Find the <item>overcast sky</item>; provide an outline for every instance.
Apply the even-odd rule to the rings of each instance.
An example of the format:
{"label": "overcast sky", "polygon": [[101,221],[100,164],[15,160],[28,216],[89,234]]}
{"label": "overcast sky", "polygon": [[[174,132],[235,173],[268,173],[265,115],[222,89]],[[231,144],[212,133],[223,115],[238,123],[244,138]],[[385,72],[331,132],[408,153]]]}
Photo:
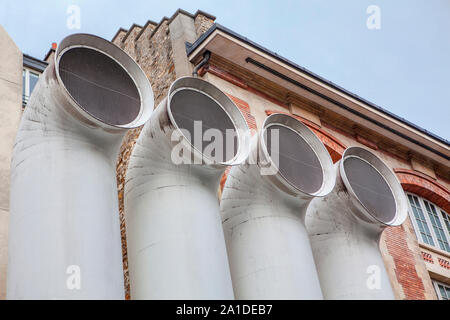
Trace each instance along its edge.
{"label": "overcast sky", "polygon": [[[450,0],[327,0],[256,1],[234,0],[160,1],[142,0],[0,0],[0,22],[18,45],[23,52],[41,59],[45,56],[52,42],[58,42],[68,34],[80,32],[96,34],[110,40],[120,27],[128,28],[133,22],[142,25],[149,19],[159,22],[163,16],[171,16],[179,7],[194,13],[198,8],[216,16],[217,22],[339,85],[444,138],[450,139]],[[376,5],[380,10],[380,29],[368,29],[366,20],[373,15],[365,12],[370,5]],[[80,29],[68,29],[67,22],[71,14],[66,12],[71,5],[77,5],[80,9]]]}

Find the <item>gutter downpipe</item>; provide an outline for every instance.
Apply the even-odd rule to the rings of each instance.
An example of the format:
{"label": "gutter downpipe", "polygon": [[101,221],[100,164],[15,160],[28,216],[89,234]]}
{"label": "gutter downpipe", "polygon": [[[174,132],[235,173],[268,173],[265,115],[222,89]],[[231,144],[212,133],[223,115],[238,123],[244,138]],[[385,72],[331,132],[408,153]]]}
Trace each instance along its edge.
{"label": "gutter downpipe", "polygon": [[198,77],[198,70],[209,62],[211,56],[211,52],[209,51],[205,51],[203,59],[200,62],[197,66],[196,65],[193,71],[192,74],[193,77]]}

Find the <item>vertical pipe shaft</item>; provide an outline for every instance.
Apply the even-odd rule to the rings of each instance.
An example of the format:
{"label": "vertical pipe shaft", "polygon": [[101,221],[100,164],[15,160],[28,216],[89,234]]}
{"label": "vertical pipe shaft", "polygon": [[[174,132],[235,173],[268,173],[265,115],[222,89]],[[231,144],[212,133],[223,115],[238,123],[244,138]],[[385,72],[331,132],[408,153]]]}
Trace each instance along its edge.
{"label": "vertical pipe shaft", "polygon": [[[115,165],[121,141],[127,129],[146,122],[152,110],[152,97],[151,88],[142,70],[121,50],[107,41],[94,36],[77,34],[64,39],[55,55],[55,61],[51,62],[40,78],[24,112],[14,147],[11,175],[11,209],[7,298],[12,299],[124,299],[124,288]],[[64,70],[59,68],[62,57],[74,47],[91,48],[103,61],[92,61],[88,58],[84,63],[98,63],[114,61],[131,77],[139,92],[140,99],[139,114],[132,124],[111,124],[102,120],[101,105],[79,105],[81,97],[76,98],[76,92],[91,93],[90,100],[95,100],[98,93],[106,98],[114,88],[108,87],[109,82],[102,83],[100,74],[89,75],[75,70]],[[73,90],[74,82],[62,81],[60,75],[69,71],[74,76],[78,90]],[[110,103],[111,110],[126,115],[126,105]],[[84,56],[80,56],[70,63],[77,67]],[[108,112],[103,116],[107,117],[112,113]]]}
{"label": "vertical pipe shaft", "polygon": [[[342,160],[335,164],[336,187],[330,194],[323,198],[314,199],[310,204],[306,217],[306,224],[321,285],[325,299],[395,299],[379,248],[380,236],[385,227],[398,225],[402,223],[406,217],[406,204],[401,187],[394,175],[381,160],[364,148],[352,147],[345,151]],[[384,180],[375,181],[369,170],[363,170],[359,172],[362,183],[357,183],[349,177],[355,169],[350,167],[344,168],[343,163],[348,159],[356,157],[376,169],[375,174]],[[387,190],[392,193],[395,202],[391,208],[383,207],[381,211],[374,207],[389,203],[391,199],[382,193],[383,185],[388,186]],[[385,215],[392,208],[393,215]],[[367,201],[363,200],[366,196],[372,197]],[[362,167],[367,169],[371,167]]]}
{"label": "vertical pipe shaft", "polygon": [[[197,78],[179,78],[171,87],[168,97],[158,106],[150,120],[143,128],[130,158],[125,189],[125,206],[127,229],[128,263],[129,267],[131,294],[132,299],[234,299],[223,233],[220,220],[217,191],[221,177],[227,166],[242,162],[248,152],[248,145],[238,133],[238,146],[235,156],[229,161],[220,161],[206,164],[202,148],[192,148],[190,143],[198,139],[202,140],[202,132],[188,132],[184,129],[198,120],[204,128],[216,128],[214,112],[226,112],[220,115],[219,122],[225,121],[228,116],[236,128],[247,133],[248,129],[242,115],[229,98],[217,88],[207,82]],[[185,146],[183,155],[187,161],[179,164],[175,158],[179,154],[174,152],[181,145]],[[174,141],[172,136],[185,130],[181,140]],[[192,140],[186,137],[192,133]],[[207,101],[204,105],[200,101]]]}
{"label": "vertical pipe shaft", "polygon": [[[305,209],[312,198],[330,192],[334,184],[334,179],[331,174],[332,162],[325,148],[315,135],[300,122],[286,115],[275,114],[267,118],[259,135],[254,137],[252,147],[253,159],[259,158],[256,163],[248,162],[232,169],[227,179],[222,196],[221,205],[222,219],[235,295],[237,299],[322,299],[322,294],[304,222]],[[302,170],[300,163],[311,169],[312,159],[317,159],[319,175],[323,175],[323,179],[313,192],[303,192],[289,181],[305,182],[307,188],[312,184]],[[271,146],[279,142],[279,161],[274,161],[275,151],[269,156],[265,131],[273,125],[282,125],[290,131],[280,132],[279,141],[272,141]],[[272,173],[264,175],[265,164],[270,162],[278,169]],[[291,131],[297,136],[296,141],[293,137]]]}

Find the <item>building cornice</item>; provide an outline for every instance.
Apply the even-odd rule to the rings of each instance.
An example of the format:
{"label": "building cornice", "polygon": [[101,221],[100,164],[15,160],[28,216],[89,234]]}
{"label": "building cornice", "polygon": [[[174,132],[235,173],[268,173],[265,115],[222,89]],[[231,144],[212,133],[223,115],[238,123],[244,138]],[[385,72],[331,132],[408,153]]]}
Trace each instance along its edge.
{"label": "building cornice", "polygon": [[[312,96],[322,105],[332,110],[336,110],[345,116],[350,117],[357,122],[364,122],[373,130],[379,131],[384,130],[385,134],[400,141],[408,148],[414,150],[418,147],[431,158],[447,166],[450,159],[450,145],[449,141],[438,136],[350,92],[265,48],[238,34],[218,24],[214,24],[210,29],[201,36],[192,44],[187,44],[187,54],[190,61],[195,64],[202,55],[205,50],[209,50],[215,55],[221,56],[240,66],[260,75],[268,77],[272,77],[272,81],[277,80],[287,87],[294,88],[304,94]],[[229,44],[235,45],[233,49]]]}
{"label": "building cornice", "polygon": [[49,64],[46,62],[33,57],[26,54],[23,54],[23,64],[25,67],[33,69],[42,73],[47,66]]}

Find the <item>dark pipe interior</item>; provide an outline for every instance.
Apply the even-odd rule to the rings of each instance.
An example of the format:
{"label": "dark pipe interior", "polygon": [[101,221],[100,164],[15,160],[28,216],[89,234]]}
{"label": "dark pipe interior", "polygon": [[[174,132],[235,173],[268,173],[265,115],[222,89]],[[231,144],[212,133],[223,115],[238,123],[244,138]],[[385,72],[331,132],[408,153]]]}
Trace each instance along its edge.
{"label": "dark pipe interior", "polygon": [[[313,193],[319,190],[323,182],[323,171],[319,160],[315,152],[303,138],[299,134],[292,130],[283,126],[277,125],[271,125],[266,130],[265,135],[265,139],[268,152],[272,159],[278,167],[279,171],[283,177],[299,190],[308,193]],[[276,133],[276,129],[278,132],[278,140]]]}
{"label": "dark pipe interior", "polygon": [[126,71],[116,62],[108,56],[98,51],[92,49],[79,47],[71,49],[64,53],[60,59],[59,66],[59,74],[66,88],[70,94],[84,110],[96,118],[105,123],[112,125],[124,125],[129,123],[136,119],[140,110],[140,98],[139,93],[133,81]]}
{"label": "dark pipe interior", "polygon": [[[238,143],[236,129],[230,117],[220,105],[208,96],[200,92],[188,89],[184,89],[176,92],[172,96],[170,102],[170,108],[174,119],[179,128],[187,130],[190,134],[190,143],[203,152],[209,144],[220,146],[212,149],[214,151],[205,155],[218,162],[225,162],[234,158],[237,153]],[[208,129],[215,129],[214,131],[221,135],[223,143],[216,141],[215,137],[208,141],[202,137]],[[194,121],[198,121],[200,130],[194,131]],[[201,146],[195,145],[196,140],[201,141]]]}
{"label": "dark pipe interior", "polygon": [[346,176],[357,197],[370,213],[381,222],[387,223],[394,219],[396,211],[396,203],[392,192],[386,181],[376,169],[367,162],[355,157],[348,157],[343,163]]}

